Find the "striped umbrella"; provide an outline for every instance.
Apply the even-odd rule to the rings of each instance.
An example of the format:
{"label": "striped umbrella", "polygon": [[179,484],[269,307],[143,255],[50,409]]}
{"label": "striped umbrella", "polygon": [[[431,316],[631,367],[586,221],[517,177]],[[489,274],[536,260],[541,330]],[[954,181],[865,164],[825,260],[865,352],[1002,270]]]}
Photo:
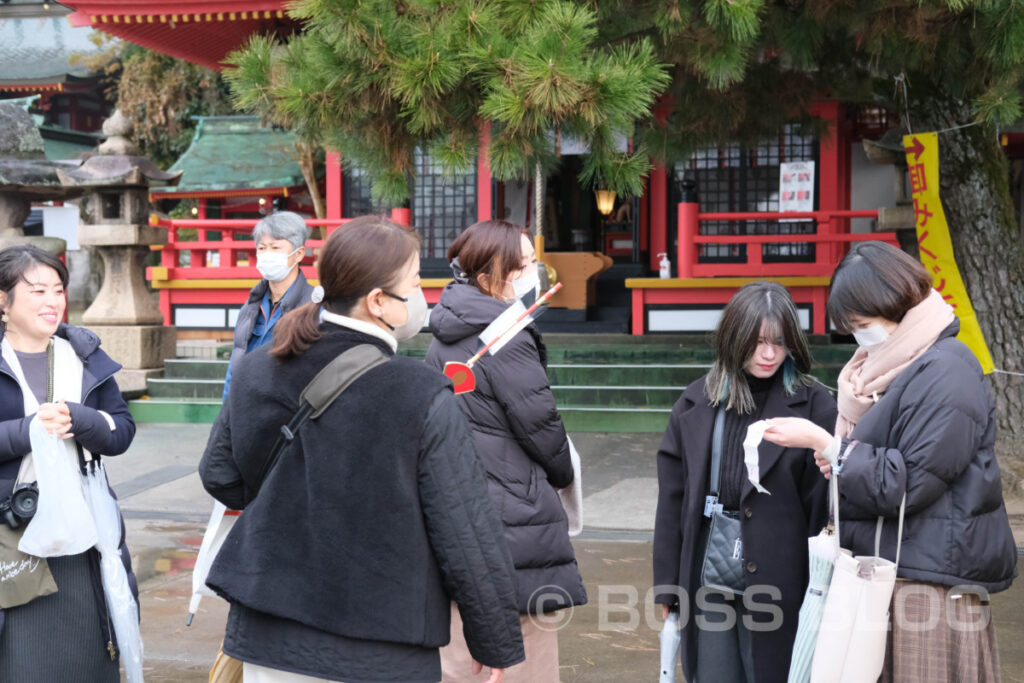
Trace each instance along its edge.
{"label": "striped umbrella", "polygon": [[788,679],[788,683],[809,683],[819,629],[836,559],[840,551],[839,543],[837,478],[833,476],[830,481],[830,497],[832,501],[832,519],[830,524],[817,535],[808,539],[809,579],[803,602],[799,611],[798,628],[793,647]]}

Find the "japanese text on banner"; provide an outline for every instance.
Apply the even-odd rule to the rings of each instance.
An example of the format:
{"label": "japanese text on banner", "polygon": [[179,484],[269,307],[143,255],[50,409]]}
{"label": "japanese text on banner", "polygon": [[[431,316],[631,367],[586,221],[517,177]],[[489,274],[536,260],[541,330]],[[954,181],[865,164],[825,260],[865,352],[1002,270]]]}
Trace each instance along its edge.
{"label": "japanese text on banner", "polygon": [[921,262],[932,275],[934,287],[955,310],[962,325],[958,338],[972,350],[986,374],[991,373],[994,365],[955,260],[949,231],[939,195],[939,161],[937,132],[904,135],[903,142],[906,154],[914,208],[915,222]]}

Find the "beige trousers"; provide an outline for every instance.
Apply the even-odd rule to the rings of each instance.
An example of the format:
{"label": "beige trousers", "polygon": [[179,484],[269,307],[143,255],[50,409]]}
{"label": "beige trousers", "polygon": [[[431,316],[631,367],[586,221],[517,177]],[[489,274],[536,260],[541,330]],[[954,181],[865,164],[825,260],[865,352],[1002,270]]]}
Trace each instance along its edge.
{"label": "beige trousers", "polygon": [[[542,630],[526,615],[521,615],[521,625],[526,657],[525,661],[506,670],[504,683],[559,683],[559,663],[557,630]],[[475,683],[486,680],[489,671],[486,667],[478,676],[472,675],[472,660],[463,633],[463,624],[457,607],[453,602],[451,621],[451,642],[440,650],[442,671],[442,683]]]}
{"label": "beige trousers", "polygon": [[243,683],[333,683],[327,679],[316,678],[304,675],[282,671],[244,662],[242,667],[243,671]]}

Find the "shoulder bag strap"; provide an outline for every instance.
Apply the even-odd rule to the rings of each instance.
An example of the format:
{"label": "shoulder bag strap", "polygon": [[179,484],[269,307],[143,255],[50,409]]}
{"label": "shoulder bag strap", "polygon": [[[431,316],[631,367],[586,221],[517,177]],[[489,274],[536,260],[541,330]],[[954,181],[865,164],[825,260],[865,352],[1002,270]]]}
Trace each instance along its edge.
{"label": "shoulder bag strap", "polygon": [[706,499],[704,515],[711,518],[714,506],[718,505],[718,498],[720,485],[723,435],[726,409],[721,402],[717,409],[713,430],[711,454],[709,493]]}
{"label": "shoulder bag strap", "polygon": [[368,344],[362,344],[349,349],[331,361],[309,382],[300,395],[300,407],[288,424],[281,426],[279,434],[265,463],[258,480],[261,486],[276,465],[285,446],[293,440],[299,429],[306,421],[318,418],[354,381],[373,368],[386,362],[389,358],[378,347]]}
{"label": "shoulder bag strap", "polygon": [[[904,493],[899,510],[898,526],[897,545],[895,563],[898,568],[901,547],[905,513],[906,493]],[[884,516],[879,516],[877,521],[875,539],[875,556],[880,557],[880,542],[884,519]]]}

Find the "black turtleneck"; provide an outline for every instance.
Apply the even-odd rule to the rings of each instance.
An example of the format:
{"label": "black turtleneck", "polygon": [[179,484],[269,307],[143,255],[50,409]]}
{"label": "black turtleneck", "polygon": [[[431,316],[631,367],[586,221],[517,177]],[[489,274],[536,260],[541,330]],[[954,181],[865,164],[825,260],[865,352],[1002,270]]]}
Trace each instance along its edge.
{"label": "black turtleneck", "polygon": [[743,442],[749,425],[761,419],[768,395],[777,378],[781,375],[781,369],[771,377],[762,379],[747,374],[746,379],[756,407],[750,414],[740,415],[733,409],[729,409],[726,413],[723,438],[719,501],[726,510],[738,510],[746,476],[744,460]]}

